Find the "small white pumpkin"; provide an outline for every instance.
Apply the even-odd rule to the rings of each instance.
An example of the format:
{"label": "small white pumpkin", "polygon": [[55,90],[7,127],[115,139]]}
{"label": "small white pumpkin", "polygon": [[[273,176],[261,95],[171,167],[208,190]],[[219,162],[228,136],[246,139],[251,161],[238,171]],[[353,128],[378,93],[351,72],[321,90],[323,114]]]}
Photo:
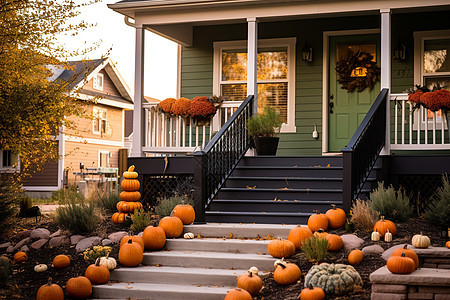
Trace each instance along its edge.
{"label": "small white pumpkin", "polygon": [[186,239],[193,239],[195,237],[193,233],[192,232],[188,232],[186,233],[182,236]]}
{"label": "small white pumpkin", "polygon": [[250,272],[254,275],[258,275],[258,271],[259,271],[257,267],[254,266],[250,268],[249,271]]}
{"label": "small white pumpkin", "polygon": [[48,268],[49,267],[45,264],[39,264],[34,267],[34,271],[39,273],[41,272],[45,272]]}
{"label": "small white pumpkin", "polygon": [[412,245],[416,248],[427,248],[429,247],[431,243],[429,237],[426,236],[422,234],[422,231],[420,234],[416,235],[413,236],[412,241]]}
{"label": "small white pumpkin", "polygon": [[385,232],[384,241],[387,242],[391,242],[393,237],[392,238],[392,234],[389,230],[388,228],[386,234]]}
{"label": "small white pumpkin", "polygon": [[101,257],[100,260],[99,264],[102,265],[106,266],[109,271],[110,269],[110,271],[116,268],[117,267],[117,263],[115,259],[113,257],[109,257],[109,252],[106,257]]}
{"label": "small white pumpkin", "polygon": [[377,231],[373,231],[371,235],[371,240],[374,241],[380,241],[380,233],[376,230]]}
{"label": "small white pumpkin", "polygon": [[274,263],[274,269],[276,269],[280,263],[281,264],[286,265],[286,262],[283,257],[281,260],[276,260]]}

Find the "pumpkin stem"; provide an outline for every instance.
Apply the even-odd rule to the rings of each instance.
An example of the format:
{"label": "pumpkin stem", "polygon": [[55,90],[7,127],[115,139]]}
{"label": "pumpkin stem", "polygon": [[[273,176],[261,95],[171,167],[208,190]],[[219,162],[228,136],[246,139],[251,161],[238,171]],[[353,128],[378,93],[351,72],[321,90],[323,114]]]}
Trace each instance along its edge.
{"label": "pumpkin stem", "polygon": [[312,290],[314,289],[311,283],[311,281],[308,286],[309,289]]}
{"label": "pumpkin stem", "polygon": [[332,209],[334,210],[338,209],[337,208],[335,204],[331,204]]}
{"label": "pumpkin stem", "polygon": [[52,277],[49,277],[47,284],[49,286],[53,285],[52,284]]}
{"label": "pumpkin stem", "polygon": [[404,252],[402,252],[401,257],[405,257],[406,255],[406,253]]}
{"label": "pumpkin stem", "polygon": [[388,234],[390,232],[388,228],[387,231]]}
{"label": "pumpkin stem", "polygon": [[282,267],[284,269],[287,267],[285,265],[281,263],[277,263],[277,265]]}
{"label": "pumpkin stem", "polygon": [[404,249],[406,250],[408,245],[406,243],[403,248]]}
{"label": "pumpkin stem", "polygon": [[97,268],[100,264],[100,258],[97,258],[95,262],[95,266],[97,266]]}
{"label": "pumpkin stem", "polygon": [[385,220],[384,221],[385,217],[382,215],[381,217],[380,215],[380,219],[383,223]]}
{"label": "pumpkin stem", "polygon": [[128,242],[128,244],[132,244],[133,240],[132,242],[132,239],[129,239]]}
{"label": "pumpkin stem", "polygon": [[248,273],[250,274],[247,276],[252,277],[253,276],[253,272],[249,270]]}
{"label": "pumpkin stem", "polygon": [[135,168],[135,167],[136,166],[132,165],[128,168],[128,172],[133,172]]}

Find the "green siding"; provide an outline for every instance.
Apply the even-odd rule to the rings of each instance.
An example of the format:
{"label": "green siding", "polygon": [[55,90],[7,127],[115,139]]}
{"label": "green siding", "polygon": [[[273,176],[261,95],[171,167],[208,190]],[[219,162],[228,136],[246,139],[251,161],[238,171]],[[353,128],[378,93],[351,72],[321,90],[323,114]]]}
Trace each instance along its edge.
{"label": "green siding", "polygon": [[[285,21],[265,23],[261,22],[258,29],[260,39],[291,37],[297,37],[296,51],[295,102],[296,122],[297,132],[281,134],[278,155],[320,155],[322,147],[322,95],[323,31],[330,31],[380,28],[380,15],[366,16]],[[211,95],[213,83],[213,42],[222,41],[243,40],[247,39],[247,24],[234,24],[230,25],[194,27],[194,47],[184,47],[182,53],[181,74],[182,78],[181,95],[190,98],[200,95]],[[414,69],[413,62],[413,31],[449,29],[448,20],[449,11],[439,11],[426,13],[392,14],[392,50],[397,46],[399,39],[406,47],[406,61],[392,61],[392,93],[397,93],[405,91],[413,86]],[[306,41],[313,50],[313,63],[306,63],[301,60],[301,51]],[[311,137],[315,123],[320,136],[317,141]]]}

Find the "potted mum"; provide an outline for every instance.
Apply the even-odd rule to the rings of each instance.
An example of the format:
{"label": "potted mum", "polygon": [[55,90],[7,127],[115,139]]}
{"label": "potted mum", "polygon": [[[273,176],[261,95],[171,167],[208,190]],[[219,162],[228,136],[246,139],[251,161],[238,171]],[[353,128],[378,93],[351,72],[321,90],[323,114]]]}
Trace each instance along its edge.
{"label": "potted mum", "polygon": [[262,114],[259,114],[248,119],[247,124],[247,130],[250,136],[253,138],[257,155],[275,155],[278,147],[279,137],[274,136],[279,132],[282,123],[281,118],[278,112],[273,108],[266,106]]}

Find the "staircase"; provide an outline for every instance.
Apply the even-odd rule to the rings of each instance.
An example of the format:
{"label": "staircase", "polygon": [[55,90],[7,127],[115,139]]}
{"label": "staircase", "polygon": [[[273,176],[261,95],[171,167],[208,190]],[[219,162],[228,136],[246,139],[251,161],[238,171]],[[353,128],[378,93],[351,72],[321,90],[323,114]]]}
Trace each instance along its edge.
{"label": "staircase", "polygon": [[[342,207],[343,163],[341,156],[299,157],[255,156],[257,157],[244,157],[231,175],[206,213],[206,222],[251,223],[306,224],[309,216],[316,210],[323,212],[329,209],[331,204]],[[378,175],[381,169],[381,164],[377,163],[362,191],[360,198],[365,199],[371,190],[376,187]]]}
{"label": "staircase", "polygon": [[242,274],[246,274],[249,267],[256,266],[263,273],[273,270],[274,258],[267,254],[267,246],[270,240],[257,240],[256,237],[274,236],[287,238],[289,231],[293,226],[287,225],[237,224],[207,224],[203,225],[191,225],[185,226],[184,231],[200,235],[201,239],[167,239],[164,251],[146,252],[141,266],[134,268],[121,267],[112,271],[109,284],[94,286],[92,297],[98,299],[149,299],[156,300],[161,299],[168,300],[187,299],[206,300],[223,299],[228,291],[237,287],[237,277]]}

